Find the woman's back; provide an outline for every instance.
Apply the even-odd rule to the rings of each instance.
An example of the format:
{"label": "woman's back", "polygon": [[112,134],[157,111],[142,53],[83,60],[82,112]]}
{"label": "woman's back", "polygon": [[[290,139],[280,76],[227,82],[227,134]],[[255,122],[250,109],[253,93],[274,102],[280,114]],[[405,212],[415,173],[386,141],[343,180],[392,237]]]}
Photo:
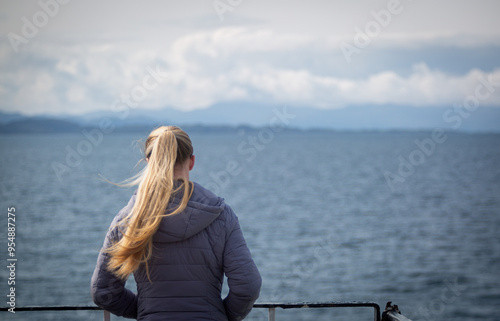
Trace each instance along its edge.
{"label": "woman's back", "polygon": [[[118,213],[109,229],[92,278],[91,289],[92,298],[97,305],[119,316],[151,321],[156,320],[242,320],[250,311],[260,292],[261,278],[246,244],[236,216],[228,205],[222,199],[196,183],[189,181],[189,171],[193,168],[195,159],[189,136],[179,128],[170,126],[154,130],[146,142],[145,154],[148,164],[138,180],[139,188],[127,205]],[[126,277],[133,273],[137,284],[137,294],[125,288]],[[222,300],[221,293],[224,274],[228,278],[229,294]]]}
{"label": "woman's back", "polygon": [[[224,201],[199,185],[194,184],[194,191],[186,209],[180,214],[164,218],[153,238],[153,255],[150,265],[151,282],[149,281],[143,265],[134,275],[138,288],[138,314],[140,320],[227,320],[226,311],[221,295],[224,270],[227,274],[228,281],[234,283],[231,296],[225,301],[229,307],[236,306],[235,314],[239,315],[248,308],[248,299],[257,300],[260,288],[260,277],[241,234],[237,218]],[[239,298],[237,293],[245,293],[245,297]]]}

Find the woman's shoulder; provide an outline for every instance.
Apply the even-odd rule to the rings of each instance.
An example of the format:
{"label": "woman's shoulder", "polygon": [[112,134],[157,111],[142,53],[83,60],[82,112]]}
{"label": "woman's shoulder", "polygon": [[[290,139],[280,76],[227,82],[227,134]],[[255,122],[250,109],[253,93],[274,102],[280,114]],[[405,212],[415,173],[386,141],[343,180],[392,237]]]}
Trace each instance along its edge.
{"label": "woman's shoulder", "polygon": [[194,181],[192,181],[192,183],[194,187],[195,191],[200,192],[198,193],[202,193],[205,195],[213,197],[220,197],[214,193],[210,190],[199,183]]}
{"label": "woman's shoulder", "polygon": [[207,205],[216,206],[220,205],[219,206],[224,204],[224,199],[215,194],[211,191],[200,184],[196,182],[192,182],[193,184],[193,193],[191,197],[191,201],[204,204]]}
{"label": "woman's shoulder", "polygon": [[225,201],[225,199],[215,194],[211,191],[204,187],[199,183],[193,182],[194,190],[192,200],[203,203],[207,205],[217,206],[221,208],[221,211],[219,219],[222,219],[229,222],[237,221],[237,217],[233,210]]}

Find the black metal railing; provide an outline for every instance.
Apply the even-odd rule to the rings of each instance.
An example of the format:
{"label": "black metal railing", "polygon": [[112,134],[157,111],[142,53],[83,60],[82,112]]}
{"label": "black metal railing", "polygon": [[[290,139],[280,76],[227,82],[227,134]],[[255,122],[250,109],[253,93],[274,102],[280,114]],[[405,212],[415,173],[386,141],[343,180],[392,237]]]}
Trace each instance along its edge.
{"label": "black metal railing", "polygon": [[[263,308],[268,309],[269,314],[268,319],[270,321],[276,321],[275,313],[277,308],[286,309],[309,308],[370,308],[374,308],[374,321],[380,321],[381,316],[380,312],[380,308],[378,304],[373,302],[301,302],[297,303],[256,303],[253,308]],[[30,311],[28,312],[45,311],[66,311],[89,310],[102,311],[101,307],[93,306],[28,306],[24,307],[15,307],[16,312]],[[110,321],[110,313],[107,311],[103,311],[104,315],[104,321]],[[11,308],[8,307],[1,307],[0,310],[6,312]]]}
{"label": "black metal railing", "polygon": [[268,321],[275,321],[275,312],[276,308],[288,309],[307,308],[356,308],[354,307],[373,308],[374,310],[374,321],[380,321],[380,308],[378,304],[373,302],[303,302],[299,303],[256,303],[253,308],[266,308],[269,310],[269,314]]}

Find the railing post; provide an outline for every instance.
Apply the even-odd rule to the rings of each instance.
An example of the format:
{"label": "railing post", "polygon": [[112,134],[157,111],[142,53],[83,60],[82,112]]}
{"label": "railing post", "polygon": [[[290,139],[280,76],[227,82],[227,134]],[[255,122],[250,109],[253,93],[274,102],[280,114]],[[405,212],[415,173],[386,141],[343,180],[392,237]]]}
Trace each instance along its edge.
{"label": "railing post", "polygon": [[104,311],[104,321],[109,321],[111,320],[110,316],[110,312],[105,310]]}
{"label": "railing post", "polygon": [[269,310],[269,315],[268,320],[271,321],[275,321],[275,307],[270,307]]}

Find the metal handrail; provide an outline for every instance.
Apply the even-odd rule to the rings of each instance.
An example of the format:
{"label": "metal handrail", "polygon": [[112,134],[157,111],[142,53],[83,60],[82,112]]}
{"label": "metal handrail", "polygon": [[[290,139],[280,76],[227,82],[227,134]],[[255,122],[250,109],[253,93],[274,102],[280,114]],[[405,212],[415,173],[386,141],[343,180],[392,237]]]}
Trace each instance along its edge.
{"label": "metal handrail", "polygon": [[[380,311],[380,307],[377,303],[371,302],[361,302],[355,301],[351,302],[310,302],[288,303],[279,302],[275,303],[258,303],[254,304],[254,308],[267,308],[269,311],[268,321],[275,321],[275,312],[276,308],[288,309],[297,308],[328,308],[351,307],[366,307],[374,309],[374,321],[380,321],[381,316]],[[102,311],[102,308],[95,306],[28,306],[24,307],[16,307],[15,312],[38,311],[64,311],[89,310]],[[104,311],[104,321],[110,321],[110,314],[108,311]],[[8,311],[10,307],[0,307],[0,311]]]}
{"label": "metal handrail", "polygon": [[356,301],[350,302],[333,302],[310,302],[288,303],[258,303],[254,304],[254,308],[265,308],[269,309],[269,314],[268,321],[275,321],[275,309],[278,308],[286,309],[297,308],[330,308],[353,307],[366,307],[374,309],[374,321],[380,321],[381,316],[380,311],[380,307],[377,303],[371,302],[360,302]]}

